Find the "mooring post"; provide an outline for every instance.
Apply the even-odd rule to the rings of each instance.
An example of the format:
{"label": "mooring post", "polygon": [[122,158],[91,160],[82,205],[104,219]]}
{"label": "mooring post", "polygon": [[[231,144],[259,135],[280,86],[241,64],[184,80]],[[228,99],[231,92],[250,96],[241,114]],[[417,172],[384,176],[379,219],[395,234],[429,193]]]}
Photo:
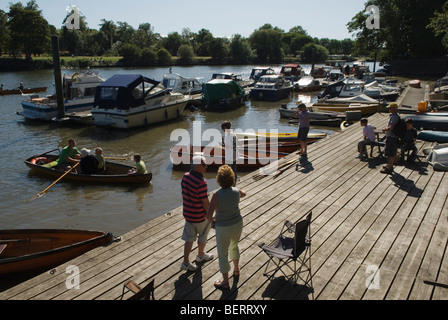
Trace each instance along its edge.
{"label": "mooring post", "polygon": [[62,81],[61,70],[60,60],[59,45],[59,40],[58,36],[54,35],[51,38],[52,48],[53,60],[54,72],[54,76],[56,92],[58,112],[57,119],[61,119],[65,117],[65,111],[63,95]]}

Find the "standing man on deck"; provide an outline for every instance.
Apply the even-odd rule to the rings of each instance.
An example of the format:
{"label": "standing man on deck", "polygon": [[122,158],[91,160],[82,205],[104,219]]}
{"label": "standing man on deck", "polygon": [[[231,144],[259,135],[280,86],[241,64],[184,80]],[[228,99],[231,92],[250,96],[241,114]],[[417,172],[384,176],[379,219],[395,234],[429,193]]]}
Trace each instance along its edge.
{"label": "standing man on deck", "polygon": [[237,161],[239,157],[238,146],[238,141],[237,137],[231,128],[231,121],[225,121],[221,124],[221,128],[224,132],[224,137],[225,159],[225,164],[231,167],[234,173],[235,177],[234,186],[236,186],[237,178]]}
{"label": "standing man on deck", "polygon": [[301,155],[300,159],[306,159],[307,157],[307,137],[309,132],[310,126],[310,114],[305,104],[304,103],[300,103],[298,107],[299,113],[295,112],[295,116],[299,118],[298,140],[300,141],[301,148],[299,152],[300,156]]}
{"label": "standing man on deck", "polygon": [[184,174],[181,184],[182,188],[183,206],[183,214],[185,219],[185,223],[182,238],[185,242],[184,249],[184,258],[180,268],[183,270],[194,271],[198,268],[196,264],[190,263],[189,258],[194,242],[198,239],[198,254],[196,257],[196,262],[200,262],[212,260],[214,256],[204,251],[211,226],[206,216],[209,207],[208,190],[207,183],[203,176],[206,171],[207,165],[203,156],[193,156],[192,170]]}
{"label": "standing man on deck", "polygon": [[397,151],[398,137],[394,134],[393,129],[394,131],[395,125],[401,120],[397,113],[398,109],[398,104],[393,102],[388,105],[387,108],[390,114],[390,118],[387,126],[381,130],[386,133],[385,156],[388,157],[388,164],[379,172],[386,174],[393,174],[393,166],[397,159]]}

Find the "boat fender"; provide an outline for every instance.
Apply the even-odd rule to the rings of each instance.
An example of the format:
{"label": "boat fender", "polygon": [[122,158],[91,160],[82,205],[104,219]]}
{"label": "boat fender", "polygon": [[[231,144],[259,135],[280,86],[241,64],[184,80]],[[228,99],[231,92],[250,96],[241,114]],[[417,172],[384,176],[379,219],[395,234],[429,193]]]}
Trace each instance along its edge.
{"label": "boat fender", "polygon": [[38,158],[33,158],[31,161],[32,164],[42,165],[47,163],[47,158],[45,157],[36,157]]}
{"label": "boat fender", "polygon": [[164,114],[165,116],[166,121],[168,118],[168,113],[166,109]]}
{"label": "boat fender", "polygon": [[177,117],[181,116],[180,115],[179,109],[177,109]]}
{"label": "boat fender", "polygon": [[197,109],[192,105],[190,107],[190,111],[193,112]]}

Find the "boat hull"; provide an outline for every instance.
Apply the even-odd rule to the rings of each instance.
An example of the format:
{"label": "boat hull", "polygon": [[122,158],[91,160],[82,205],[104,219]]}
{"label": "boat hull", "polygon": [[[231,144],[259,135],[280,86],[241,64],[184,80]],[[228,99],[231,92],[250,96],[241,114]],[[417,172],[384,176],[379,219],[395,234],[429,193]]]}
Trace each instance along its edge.
{"label": "boat hull", "polygon": [[[50,121],[54,118],[58,116],[58,107],[56,102],[45,103],[46,99],[37,98],[39,99],[33,99],[22,101],[22,110],[17,113],[25,118],[25,119],[36,120]],[[64,109],[66,114],[69,113],[81,112],[91,110],[94,104],[94,97],[89,98],[69,100],[68,102],[64,102]]]}
{"label": "boat hull", "polygon": [[448,132],[446,131],[435,131],[426,130],[422,131],[418,134],[417,139],[425,141],[441,143],[448,143]]}
{"label": "boat hull", "polygon": [[263,101],[276,101],[288,98],[291,91],[292,87],[285,87],[287,88],[282,88],[273,90],[258,88],[252,88],[250,92],[250,98],[254,100]]}
{"label": "boat hull", "polygon": [[379,104],[364,104],[360,103],[340,104],[332,104],[316,103],[318,104],[313,104],[312,109],[315,112],[320,112],[318,111],[326,112],[330,111],[331,112],[343,113],[349,111],[361,111],[361,115],[370,115],[378,112],[379,108]]}
{"label": "boat hull", "polygon": [[[216,171],[221,166],[225,164],[225,150],[219,146],[212,147],[208,146],[199,146],[195,147],[191,146],[185,146],[175,145],[170,150],[170,158],[173,165],[173,170],[185,171],[191,169],[192,160],[194,156],[201,155],[205,158],[207,165],[207,171]],[[251,149],[243,153],[240,153],[237,163],[238,170],[252,170],[267,165],[280,159],[289,154],[290,153],[274,152],[276,151]]]}
{"label": "boat hull", "polygon": [[45,92],[47,89],[47,87],[38,87],[36,88],[20,89],[6,90],[0,91],[0,96],[9,95],[16,95],[27,94]]}
{"label": "boat hull", "polygon": [[0,230],[0,245],[6,245],[1,254],[0,265],[0,275],[30,271],[47,270],[73,259],[95,248],[109,244],[113,241],[113,234],[96,231],[46,229],[31,229],[29,230]]}
{"label": "boat hull", "polygon": [[[152,173],[128,175],[128,171],[133,167],[126,165],[106,161],[106,169],[104,173],[98,174],[86,174],[70,172],[63,177],[61,181],[108,184],[145,184],[150,182],[152,178]],[[52,178],[60,178],[65,172],[50,166],[60,157],[58,155],[46,154],[41,155],[45,158],[44,163],[47,164],[41,165],[34,160],[42,157],[31,157],[25,160],[25,164],[36,173]]]}
{"label": "boat hull", "polygon": [[128,129],[141,127],[172,120],[179,118],[183,112],[187,104],[190,100],[187,98],[183,98],[174,102],[148,107],[144,105],[138,107],[127,109],[105,109],[96,107],[92,109],[92,117],[95,125],[100,126],[121,129]]}
{"label": "boat hull", "polygon": [[413,122],[413,127],[422,130],[446,131],[448,131],[448,116],[444,115],[437,115],[436,113],[429,115],[423,114],[425,115],[417,115],[407,116],[402,119],[412,118]]}

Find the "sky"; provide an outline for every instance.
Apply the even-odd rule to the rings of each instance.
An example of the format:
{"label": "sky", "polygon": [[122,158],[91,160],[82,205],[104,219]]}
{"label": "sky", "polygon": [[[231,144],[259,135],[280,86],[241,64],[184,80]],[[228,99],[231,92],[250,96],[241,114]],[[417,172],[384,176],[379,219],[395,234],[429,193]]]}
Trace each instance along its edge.
{"label": "sky", "polygon": [[[340,1],[328,0],[200,0],[108,0],[36,0],[44,18],[51,24],[59,28],[63,26],[63,21],[66,15],[66,8],[71,5],[77,6],[85,17],[89,28],[98,29],[102,19],[110,20],[114,22],[126,22],[136,29],[142,23],[150,23],[155,32],[165,36],[172,32],[181,33],[184,28],[189,28],[191,32],[196,33],[203,28],[208,30],[216,37],[230,37],[237,34],[247,37],[262,26],[267,23],[286,31],[295,26],[300,26],[307,31],[310,36],[320,38],[339,39],[352,38],[346,27],[347,23],[359,12],[365,9],[364,3],[368,0],[346,0]],[[1,10],[9,13],[9,4],[20,2],[25,6],[28,1],[11,0],[11,1],[2,0]]]}

